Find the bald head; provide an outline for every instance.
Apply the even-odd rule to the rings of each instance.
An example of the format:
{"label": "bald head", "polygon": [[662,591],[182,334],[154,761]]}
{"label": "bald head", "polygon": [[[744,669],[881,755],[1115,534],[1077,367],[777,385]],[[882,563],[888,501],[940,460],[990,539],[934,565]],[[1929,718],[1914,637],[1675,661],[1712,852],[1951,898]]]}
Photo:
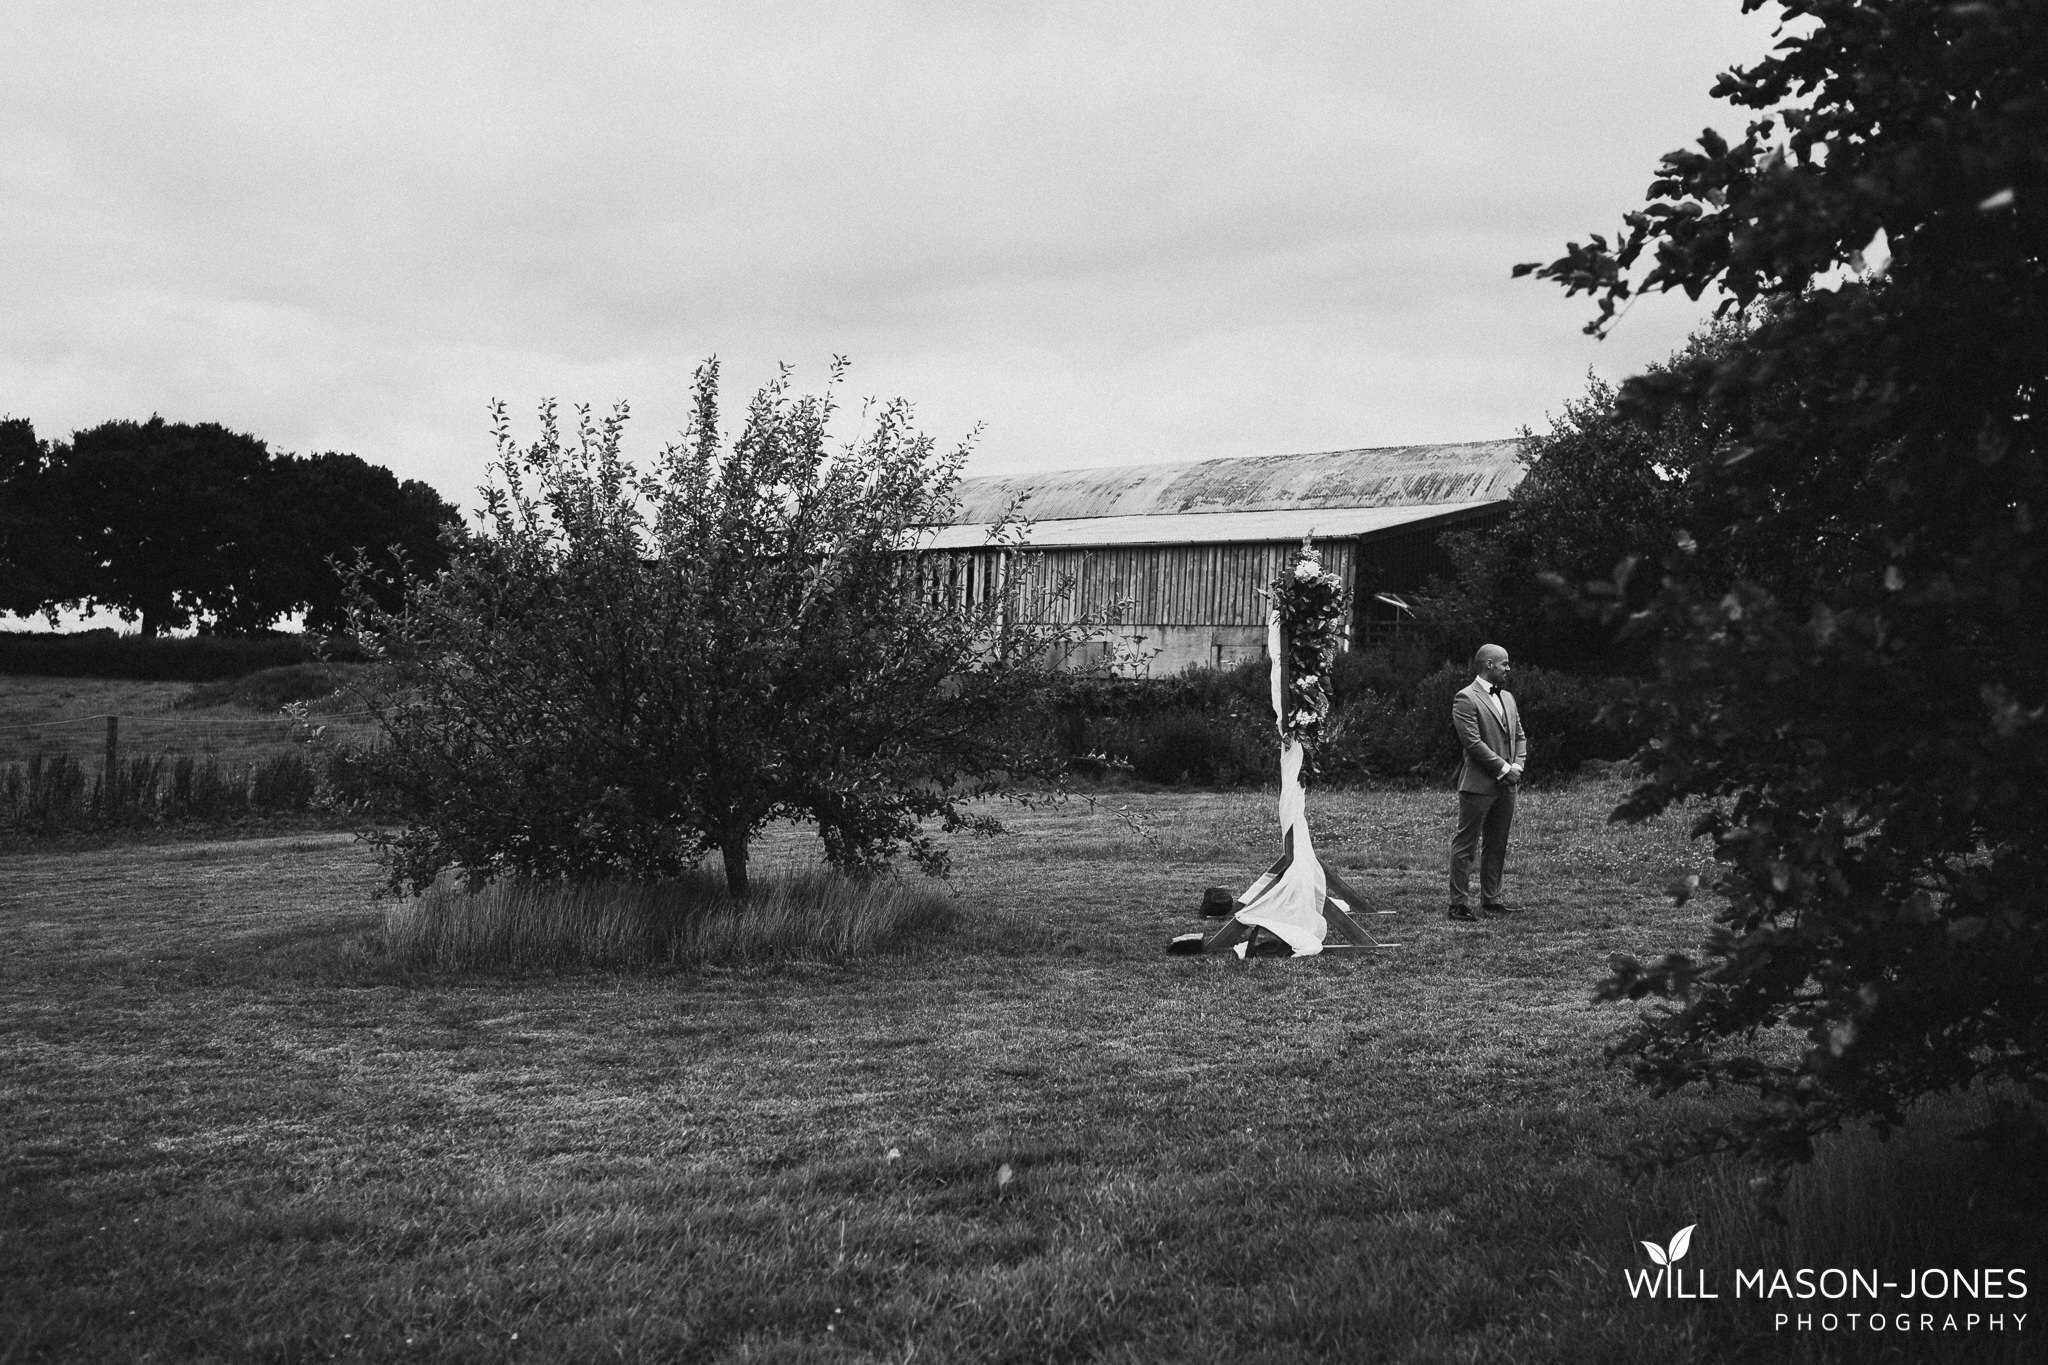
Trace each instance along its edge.
{"label": "bald head", "polygon": [[1503,685],[1510,673],[1509,653],[1503,648],[1492,644],[1485,644],[1474,654],[1473,665],[1475,674],[1496,687]]}

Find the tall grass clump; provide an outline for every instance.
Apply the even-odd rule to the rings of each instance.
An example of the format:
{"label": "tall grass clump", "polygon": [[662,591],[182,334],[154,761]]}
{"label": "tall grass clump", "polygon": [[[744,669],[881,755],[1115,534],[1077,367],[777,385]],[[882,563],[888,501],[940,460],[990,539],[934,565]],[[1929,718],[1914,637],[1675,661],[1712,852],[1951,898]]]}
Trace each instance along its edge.
{"label": "tall grass clump", "polygon": [[1719,1226],[1737,1265],[1967,1268],[1979,1264],[2025,1264],[2048,1247],[2048,1229],[2042,1226],[2048,1183],[2038,1153],[1970,1140],[1976,1133],[2026,1129],[2013,1121],[2025,1108],[2012,1097],[1979,1092],[1938,1108],[1922,1106],[1885,1141],[1868,1129],[1845,1130],[1817,1141],[1813,1160],[1793,1174],[1772,1216],[1734,1165],[1715,1170],[1702,1218]]}
{"label": "tall grass clump", "polygon": [[[1909,1272],[1933,1269],[1959,1275],[2005,1267],[2029,1268],[2028,1298],[2037,1296],[2038,1270],[2048,1246],[2048,1164],[2038,1149],[1976,1140],[1987,1128],[2026,1132],[2024,1091],[2010,1086],[1997,1093],[1982,1089],[1916,1108],[1884,1138],[1871,1128],[1847,1129],[1817,1138],[1813,1158],[1780,1186],[1770,1166],[1727,1153],[1663,1168],[1621,1185],[1610,1171],[1573,1192],[1551,1233],[1581,1266],[1594,1293],[1615,1295],[1639,1321],[1693,1317],[1695,1326],[1728,1332],[1716,1354],[1681,1358],[1798,1362],[1909,1361],[1924,1365],[2032,1360],[2039,1354],[2020,1337],[2001,1342],[1979,1333],[1907,1334],[1858,1328],[1797,1334],[1773,1328],[1773,1313],[1967,1312],[2028,1311],[2028,1299],[1962,1291],[1932,1302],[1902,1299]],[[1637,1301],[1622,1287],[1626,1273],[1657,1270],[1641,1244],[1665,1245],[1687,1226],[1692,1229],[1683,1267],[1692,1283],[1711,1286],[1720,1300],[1706,1307],[1671,1299]],[[1735,1295],[1736,1273],[1788,1276],[1833,1268],[1894,1284],[1874,1299],[1862,1293],[1840,1298]],[[1666,1120],[1700,1125],[1728,1112],[1724,1102],[1702,1098],[1669,1098]],[[1654,1141],[1639,1135],[1631,1145],[1639,1158],[1654,1150]]]}
{"label": "tall grass clump", "polygon": [[100,776],[93,786],[87,805],[90,815],[99,823],[113,825],[144,823],[151,819],[157,807],[157,790],[163,773],[164,761],[161,757],[143,755],[101,766]]}
{"label": "tall grass clump", "polygon": [[933,885],[820,871],[757,877],[746,902],[734,899],[714,872],[694,871],[672,879],[644,881],[539,882],[505,878],[473,892],[440,883],[393,906],[385,915],[384,946],[394,964],[421,970],[466,971],[737,966],[783,960],[838,961],[896,950],[948,930],[956,914],[952,896]]}
{"label": "tall grass clump", "polygon": [[228,765],[213,757],[137,755],[89,769],[73,757],[36,755],[0,769],[0,831],[36,836],[82,831],[149,827],[174,823],[228,822],[254,815],[298,815],[320,808],[327,786],[323,756],[291,751],[247,764]]}
{"label": "tall grass clump", "polygon": [[[1967,1276],[1980,1269],[2039,1266],[2048,1245],[2048,1170],[2019,1088],[1982,1089],[1915,1107],[1886,1139],[1870,1128],[1847,1129],[1816,1139],[1813,1158],[1778,1188],[1771,1168],[1727,1154],[1663,1171],[1637,1184],[1624,1199],[1587,1198],[1579,1236],[1603,1285],[1617,1284],[1626,1270],[1654,1268],[1638,1247],[1643,1240],[1663,1245],[1682,1227],[1693,1227],[1688,1267],[1728,1297],[1738,1272],[1851,1269],[1905,1286],[1908,1271],[1933,1269]],[[1886,1355],[1876,1340],[1815,1336],[1801,1343],[1783,1342],[1768,1358],[1800,1361],[1890,1359],[1936,1362],[2023,1359],[2031,1348],[1995,1346],[1979,1336],[1958,1335],[1952,1342],[1915,1336],[1909,1350]],[[1960,1291],[1946,1303],[1907,1302],[1890,1293],[1827,1304],[1775,1298],[1751,1329],[1768,1330],[1768,1308],[1796,1311],[1998,1311],[2000,1301]],[[2027,1311],[2024,1299],[2004,1306]]]}
{"label": "tall grass clump", "polygon": [[34,831],[58,827],[76,818],[87,807],[90,788],[83,764],[69,756],[32,755],[25,764],[9,765],[0,781],[0,823]]}

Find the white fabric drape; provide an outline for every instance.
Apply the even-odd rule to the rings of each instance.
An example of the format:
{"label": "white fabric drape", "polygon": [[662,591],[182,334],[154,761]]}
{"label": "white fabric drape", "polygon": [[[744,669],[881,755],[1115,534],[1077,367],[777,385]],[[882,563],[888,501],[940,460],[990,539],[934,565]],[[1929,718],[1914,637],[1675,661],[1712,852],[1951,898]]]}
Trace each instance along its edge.
{"label": "white fabric drape", "polygon": [[[1328,892],[1324,873],[1311,839],[1305,811],[1305,796],[1300,779],[1304,756],[1300,743],[1282,732],[1281,781],[1278,809],[1284,847],[1282,863],[1260,876],[1245,892],[1236,919],[1244,925],[1262,927],[1284,940],[1298,956],[1321,954],[1327,929],[1323,909]],[[1276,725],[1285,717],[1285,699],[1282,692],[1282,641],[1278,611],[1269,614],[1268,639],[1271,687]]]}

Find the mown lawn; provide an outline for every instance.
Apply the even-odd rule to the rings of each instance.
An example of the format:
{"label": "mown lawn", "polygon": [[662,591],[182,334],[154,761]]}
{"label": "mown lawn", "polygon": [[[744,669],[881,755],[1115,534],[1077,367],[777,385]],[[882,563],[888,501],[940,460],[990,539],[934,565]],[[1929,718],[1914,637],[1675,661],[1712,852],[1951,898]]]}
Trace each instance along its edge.
{"label": "mown lawn", "polygon": [[[1393,949],[1310,961],[1167,959],[1206,885],[1246,883],[1272,854],[1270,796],[1132,795],[1015,818],[1011,835],[961,851],[955,931],[904,956],[752,972],[409,980],[377,959],[374,864],[344,835],[0,857],[1,1361],[231,1359],[938,1361],[1681,1361],[1784,1358],[1815,1345],[1775,1332],[1762,1305],[1631,1302],[1620,1272],[1645,1264],[1636,1243],[1699,1222],[1695,1265],[1753,1264],[1720,1233],[1742,1173],[1706,1171],[1629,1185],[1601,1159],[1628,1140],[1703,1111],[1637,1094],[1600,1056],[1625,1010],[1588,1001],[1607,954],[1689,945],[1705,911],[1671,909],[1661,887],[1696,857],[1674,824],[1614,829],[1602,820],[1621,788],[1593,784],[1525,800],[1508,892],[1528,913],[1465,927],[1443,920],[1440,860],[1453,797],[1442,792],[1317,795],[1313,815],[1325,851],[1398,912],[1374,924]],[[809,846],[784,835],[764,857],[801,862]],[[1892,1340],[1920,1359],[1941,1343]]]}

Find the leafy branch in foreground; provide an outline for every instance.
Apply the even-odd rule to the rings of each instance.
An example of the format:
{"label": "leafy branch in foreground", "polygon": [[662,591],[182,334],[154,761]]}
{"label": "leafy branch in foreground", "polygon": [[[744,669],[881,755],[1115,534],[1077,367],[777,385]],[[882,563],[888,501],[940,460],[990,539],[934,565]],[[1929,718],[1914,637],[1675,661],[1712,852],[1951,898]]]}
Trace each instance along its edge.
{"label": "leafy branch in foreground", "polygon": [[1702,951],[1647,964],[1620,959],[1606,997],[1661,1001],[1615,1049],[1658,1092],[1725,1083],[1753,1089],[1763,1104],[1738,1122],[1694,1135],[1690,1149],[1736,1149],[1787,1164],[1810,1156],[1813,1137],[1863,1118],[1889,1128],[1918,1097],[1999,1079],[2048,1101],[2048,759],[2048,575],[2042,398],[2048,387],[2048,10],[2034,3],[1819,0],[1778,5],[1787,23],[1771,57],[1720,77],[1716,95],[1764,113],[1737,143],[1708,134],[1695,150],[1673,153],[1616,246],[1598,239],[1530,272],[1597,298],[1596,332],[1634,292],[1719,289],[1755,321],[1740,345],[1629,383],[1622,396],[1652,417],[1688,404],[1714,411],[1716,457],[1693,466],[1679,552],[1608,610],[1659,645],[1647,779],[1617,814],[1638,820],[1693,799],[1718,858],[1716,929]]}
{"label": "leafy branch in foreground", "polygon": [[[996,820],[966,804],[1055,767],[1023,720],[1063,655],[1099,624],[1088,619],[1043,625],[1055,613],[1026,600],[1027,573],[998,573],[964,594],[946,559],[918,553],[925,530],[946,520],[966,446],[941,455],[900,400],[870,411],[854,439],[835,443],[833,397],[791,395],[786,373],[753,397],[736,438],[721,438],[716,362],[698,370],[689,430],[644,472],[623,455],[624,406],[602,421],[583,410],[570,437],[550,404],[541,407],[539,439],[521,448],[497,409],[497,456],[476,535],[441,576],[392,613],[361,601],[357,621],[363,645],[391,664],[379,706],[389,740],[381,771],[406,798],[410,825],[385,841],[393,883],[418,888],[450,866],[479,881],[504,872],[540,879],[671,875],[718,851],[732,892],[746,895],[750,841],[778,817],[814,821],[835,866],[866,872],[905,852],[928,872],[944,872],[948,857],[936,834],[996,830]],[[986,552],[1005,564],[1018,553],[1013,526]]]}

